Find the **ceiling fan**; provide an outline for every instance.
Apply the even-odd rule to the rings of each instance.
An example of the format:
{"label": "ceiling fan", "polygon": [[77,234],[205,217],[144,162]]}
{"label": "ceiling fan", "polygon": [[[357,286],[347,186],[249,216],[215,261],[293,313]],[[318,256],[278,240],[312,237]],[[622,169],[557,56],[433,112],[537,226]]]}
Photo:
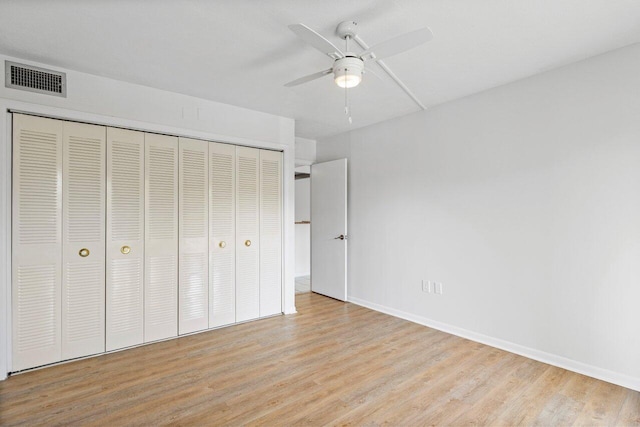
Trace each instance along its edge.
{"label": "ceiling fan", "polygon": [[[345,89],[357,86],[362,80],[363,72],[370,70],[364,65],[368,62],[376,62],[424,109],[422,104],[381,60],[414,48],[432,39],[434,34],[427,27],[404,34],[370,47],[359,37],[356,31],[357,23],[353,21],[346,21],[339,24],[336,31],[339,37],[345,40],[345,52],[341,50],[324,37],[309,27],[301,23],[288,26],[290,30],[306,42],[321,52],[332,58],[334,62],[332,67],[297,79],[285,84],[285,88],[295,86],[332,74],[337,85]],[[349,51],[349,40],[354,40],[365,50],[359,53]]]}

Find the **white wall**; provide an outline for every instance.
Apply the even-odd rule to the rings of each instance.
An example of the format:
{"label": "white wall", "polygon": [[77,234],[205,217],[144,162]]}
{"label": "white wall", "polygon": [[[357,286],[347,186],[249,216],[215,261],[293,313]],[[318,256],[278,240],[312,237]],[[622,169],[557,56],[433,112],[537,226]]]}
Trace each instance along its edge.
{"label": "white wall", "polygon": [[295,312],[294,300],[295,296],[294,271],[295,264],[294,197],[294,120],[197,98],[82,73],[0,55],[3,69],[5,59],[67,72],[67,99],[0,87],[0,189],[0,379],[6,377],[9,356],[10,300],[10,242],[11,146],[9,109],[34,113],[48,116],[205,139],[284,151],[284,238],[285,242],[284,265],[284,289],[283,308],[286,314]]}
{"label": "white wall", "polygon": [[[345,157],[349,158],[349,300],[639,390],[640,388],[640,47],[635,45],[424,111],[323,140],[317,143],[317,161]],[[421,279],[443,282],[443,296],[421,292]]]}
{"label": "white wall", "polygon": [[303,138],[299,137],[295,137],[296,166],[301,165],[309,165],[315,162],[316,156],[316,141],[311,139]]}
{"label": "white wall", "polygon": [[[297,277],[310,275],[310,224],[295,224],[296,242],[296,259],[295,276]],[[306,221],[310,221],[310,178],[295,180],[295,222]]]}

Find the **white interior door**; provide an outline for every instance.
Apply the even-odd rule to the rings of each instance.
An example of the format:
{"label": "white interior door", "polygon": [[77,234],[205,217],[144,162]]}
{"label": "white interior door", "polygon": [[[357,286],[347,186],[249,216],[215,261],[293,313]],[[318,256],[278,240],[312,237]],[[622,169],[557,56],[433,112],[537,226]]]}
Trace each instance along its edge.
{"label": "white interior door", "polygon": [[208,214],[208,142],[184,138],[179,138],[180,149],[179,168],[180,179],[179,184],[180,189],[179,194],[179,233],[180,237],[179,258],[179,333],[184,334],[208,328],[208,257],[209,253]]}
{"label": "white interior door", "polygon": [[237,184],[236,207],[236,321],[240,322],[260,317],[259,260],[259,193],[259,164],[260,150],[246,147],[237,147]]}
{"label": "white interior door", "polygon": [[209,148],[209,176],[210,180],[209,191],[209,317],[209,328],[234,323],[236,314],[235,285],[235,195],[236,147],[228,144],[210,143]]}
{"label": "white interior door", "polygon": [[260,317],[278,314],[282,312],[282,152],[260,150],[260,279]]}
{"label": "white interior door", "polygon": [[116,128],[107,128],[107,259],[106,290],[106,351],[143,343],[144,339],[143,321],[144,269],[144,133]]}
{"label": "white interior door", "polygon": [[347,159],[340,159],[333,161],[315,164],[311,168],[311,291],[343,301],[347,300]]}
{"label": "white interior door", "polygon": [[105,250],[106,174],[105,170],[106,140],[106,127],[100,126],[63,121],[63,232],[62,323],[62,360],[98,353],[105,351]]}
{"label": "white interior door", "polygon": [[144,295],[144,341],[147,342],[177,336],[178,332],[178,167],[178,138],[163,135],[146,133],[145,138],[145,270]]}
{"label": "white interior door", "polygon": [[12,275],[12,372],[54,362],[61,360],[61,292],[62,204],[62,122],[43,118],[13,114],[13,127]]}

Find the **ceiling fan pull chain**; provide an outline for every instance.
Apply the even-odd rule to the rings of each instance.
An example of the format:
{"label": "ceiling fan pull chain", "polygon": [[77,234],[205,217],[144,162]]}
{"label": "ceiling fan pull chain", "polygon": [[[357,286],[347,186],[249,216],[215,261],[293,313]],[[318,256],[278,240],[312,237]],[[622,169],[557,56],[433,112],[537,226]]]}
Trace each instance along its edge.
{"label": "ceiling fan pull chain", "polygon": [[[349,115],[348,98],[348,89],[346,85],[345,85],[344,89],[345,99],[345,115]],[[345,75],[345,79],[346,79],[347,71],[346,67],[344,70]]]}
{"label": "ceiling fan pull chain", "polygon": [[[348,90],[349,90],[346,85],[344,89],[345,91],[345,115],[349,116],[348,117],[348,119],[350,126],[352,123],[352,118],[350,108],[348,94]],[[346,80],[347,71],[348,71],[345,67],[345,78]]]}
{"label": "ceiling fan pull chain", "polygon": [[[347,85],[345,85],[345,113],[348,117],[348,121],[351,126],[352,123],[352,118],[349,104],[348,91]],[[346,51],[348,56],[349,48],[349,44],[350,36],[346,34],[345,39],[345,50]],[[345,70],[345,82],[347,78],[347,73],[348,71],[346,67]]]}

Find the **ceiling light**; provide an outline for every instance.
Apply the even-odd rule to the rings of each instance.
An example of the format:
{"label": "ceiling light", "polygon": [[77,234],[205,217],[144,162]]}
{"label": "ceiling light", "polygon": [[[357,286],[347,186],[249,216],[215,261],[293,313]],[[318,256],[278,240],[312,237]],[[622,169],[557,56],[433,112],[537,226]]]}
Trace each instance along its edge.
{"label": "ceiling light", "polygon": [[352,88],[358,85],[362,81],[362,77],[364,66],[363,62],[360,58],[349,56],[336,60],[334,64],[333,71],[335,78],[335,83],[342,88]]}
{"label": "ceiling light", "polygon": [[362,79],[361,75],[353,74],[348,74],[348,70],[345,74],[335,76],[335,81],[338,86],[342,88],[352,88],[356,86],[360,83]]}

